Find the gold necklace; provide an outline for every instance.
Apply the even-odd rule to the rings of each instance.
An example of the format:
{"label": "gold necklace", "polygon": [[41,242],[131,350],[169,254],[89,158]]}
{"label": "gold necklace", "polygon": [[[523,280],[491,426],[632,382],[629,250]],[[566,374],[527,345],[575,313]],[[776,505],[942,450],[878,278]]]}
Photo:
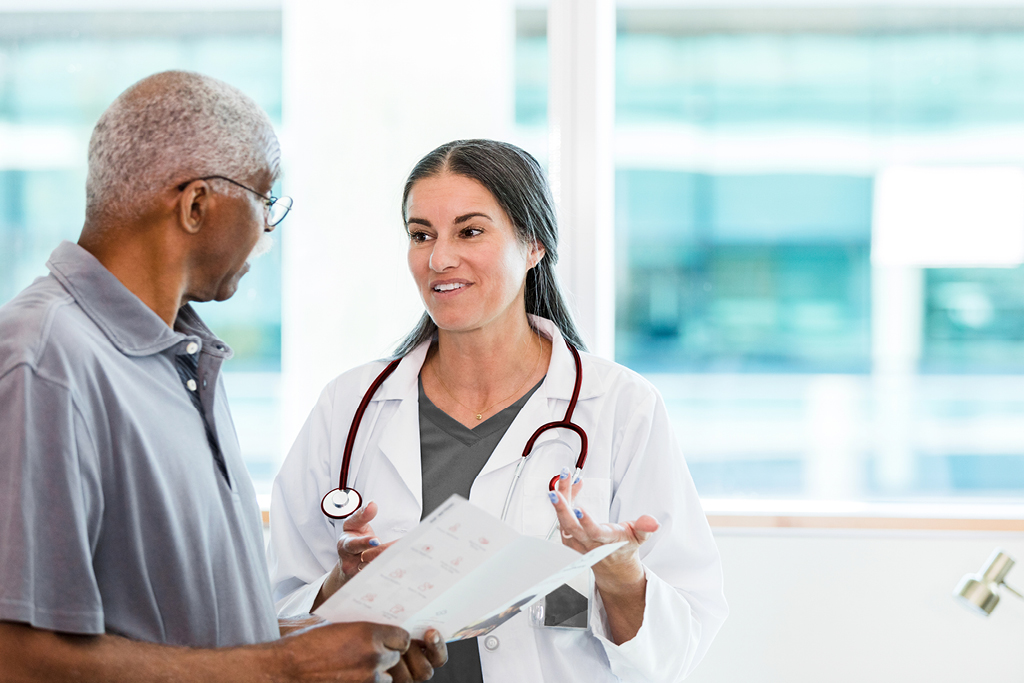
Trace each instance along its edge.
{"label": "gold necklace", "polygon": [[531,371],[524,380],[511,394],[479,411],[475,411],[459,401],[443,381],[440,374],[435,367],[434,372],[439,383],[448,395],[460,406],[474,414],[477,421],[482,420],[483,415],[492,408],[506,401],[519,393],[520,391],[534,374],[539,363],[543,344],[539,342],[536,360]]}

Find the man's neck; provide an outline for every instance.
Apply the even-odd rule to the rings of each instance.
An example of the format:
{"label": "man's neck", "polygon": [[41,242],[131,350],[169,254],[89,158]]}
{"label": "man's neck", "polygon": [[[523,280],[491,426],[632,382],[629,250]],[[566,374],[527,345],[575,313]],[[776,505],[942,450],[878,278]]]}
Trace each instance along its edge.
{"label": "man's neck", "polygon": [[172,328],[182,303],[185,286],[184,267],[168,246],[152,238],[153,231],[140,230],[132,235],[133,230],[121,228],[116,235],[110,235],[105,239],[97,239],[97,233],[87,228],[80,238],[78,244],[92,255],[128,289]]}

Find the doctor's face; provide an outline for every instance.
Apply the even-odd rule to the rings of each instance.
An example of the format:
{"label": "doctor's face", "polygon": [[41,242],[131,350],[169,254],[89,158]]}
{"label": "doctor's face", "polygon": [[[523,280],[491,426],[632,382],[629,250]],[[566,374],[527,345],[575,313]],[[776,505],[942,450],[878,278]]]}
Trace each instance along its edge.
{"label": "doctor's face", "polygon": [[543,256],[543,249],[524,244],[518,237],[514,225],[489,191],[477,181],[460,175],[445,174],[419,180],[412,187],[406,204],[407,230],[410,238],[408,256],[409,266],[428,313],[441,330],[462,332],[483,328],[525,311],[524,294],[526,274]]}

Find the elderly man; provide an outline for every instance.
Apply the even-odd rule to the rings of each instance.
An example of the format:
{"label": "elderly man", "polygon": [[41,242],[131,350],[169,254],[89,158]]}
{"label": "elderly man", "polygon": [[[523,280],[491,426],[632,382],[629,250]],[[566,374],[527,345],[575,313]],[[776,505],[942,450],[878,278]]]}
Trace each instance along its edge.
{"label": "elderly man", "polygon": [[269,195],[279,171],[279,148],[269,120],[254,102],[227,84],[193,73],[167,72],[145,79],[124,92],[101,117],[90,141],[85,225],[77,245],[65,242],[56,248],[48,263],[49,272],[0,309],[0,681],[51,680],[106,681],[371,680],[425,680],[447,655],[435,631],[409,648],[408,633],[393,627],[360,623],[305,628],[277,622],[265,564],[258,506],[240,455],[219,371],[232,351],[207,329],[188,302],[228,299],[288,207]]}

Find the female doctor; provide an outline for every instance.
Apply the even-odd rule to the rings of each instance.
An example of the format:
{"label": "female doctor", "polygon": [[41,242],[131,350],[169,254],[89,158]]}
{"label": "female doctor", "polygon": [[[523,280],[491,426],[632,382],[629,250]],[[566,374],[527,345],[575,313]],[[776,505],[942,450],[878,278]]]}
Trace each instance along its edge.
{"label": "female doctor", "polygon": [[[427,312],[394,354],[402,360],[369,399],[354,439],[346,486],[361,492],[364,506],[347,519],[330,519],[320,503],[339,484],[343,450],[358,405],[389,361],[373,362],[346,372],[327,385],[285,461],[273,489],[269,562],[279,612],[286,616],[310,611],[456,491],[526,534],[547,537],[557,518],[561,542],[583,553],[610,541],[627,543],[594,567],[588,622],[580,629],[542,627],[522,613],[483,638],[449,644],[449,663],[436,672],[435,680],[506,682],[679,681],[698,664],[727,614],[719,555],[659,393],[646,380],[618,364],[574,350],[585,348],[556,281],[557,229],[552,200],[540,166],[532,156],[513,145],[487,140],[464,140],[445,144],[421,159],[406,181],[402,210],[409,241],[408,264]],[[587,435],[589,451],[581,472],[576,469],[582,439],[570,428],[543,431],[526,457],[523,446],[540,425],[564,419],[572,402],[571,420]]]}

